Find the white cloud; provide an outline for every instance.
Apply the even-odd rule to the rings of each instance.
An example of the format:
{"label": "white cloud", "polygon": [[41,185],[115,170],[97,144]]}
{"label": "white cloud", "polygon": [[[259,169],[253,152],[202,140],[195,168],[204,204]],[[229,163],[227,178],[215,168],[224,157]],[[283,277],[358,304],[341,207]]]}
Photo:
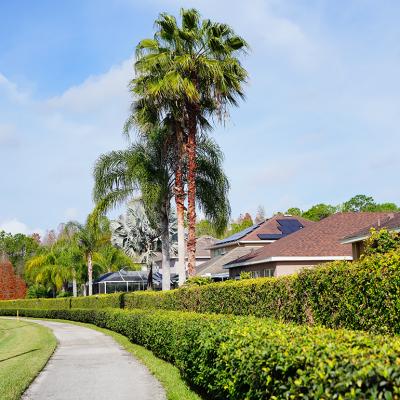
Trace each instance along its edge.
{"label": "white cloud", "polygon": [[129,59],[118,65],[113,67],[106,73],[96,76],[92,76],[87,79],[81,84],[72,87],[67,90],[61,95],[48,100],[43,104],[51,111],[69,112],[78,113],[86,113],[96,111],[103,107],[114,107],[116,100],[119,106],[123,102],[125,109],[129,101],[128,85],[129,81],[133,76],[133,60]]}
{"label": "white cloud", "polygon": [[35,233],[40,233],[38,234],[43,235],[43,230],[39,228],[33,229],[29,228],[26,224],[20,221],[16,218],[12,218],[1,223],[0,226],[0,231],[4,231],[7,233],[15,234],[20,233],[27,235]]}

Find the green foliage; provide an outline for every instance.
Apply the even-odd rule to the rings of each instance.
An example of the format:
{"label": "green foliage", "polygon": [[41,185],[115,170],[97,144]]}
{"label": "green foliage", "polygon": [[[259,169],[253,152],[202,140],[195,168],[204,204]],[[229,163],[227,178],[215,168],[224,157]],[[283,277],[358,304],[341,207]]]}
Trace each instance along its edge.
{"label": "green foliage", "polygon": [[40,240],[38,235],[27,236],[20,233],[13,235],[0,230],[0,255],[5,254],[10,261],[19,273],[22,274],[24,270],[25,263],[27,259],[35,254],[39,247]]}
{"label": "green foliage", "polygon": [[71,298],[70,308],[75,309],[75,308],[88,309],[116,308],[120,308],[123,307],[123,293],[114,293],[113,294],[101,295],[97,295]]}
{"label": "green foliage", "polygon": [[302,216],[303,213],[301,209],[296,207],[291,207],[293,208],[289,208],[285,213],[286,214],[294,216]]}
{"label": "green foliage", "polygon": [[312,207],[308,210],[306,212],[302,213],[302,217],[314,221],[319,221],[337,212],[337,207],[321,203]]}
{"label": "green foliage", "polygon": [[[189,384],[203,394],[205,398],[240,400],[245,399],[287,399],[291,398],[326,399],[394,399],[400,395],[400,367],[398,363],[400,348],[400,339],[345,330],[336,331],[319,327],[298,326],[293,324],[285,324],[267,319],[176,312],[133,310],[38,310],[21,310],[20,315],[39,317],[68,319],[92,324],[123,334],[131,341],[145,347],[161,358],[176,365]],[[1,315],[15,315],[16,310],[2,310]]]}
{"label": "green foliage", "polygon": [[132,308],[176,310],[243,315],[253,315],[259,317],[271,317],[284,321],[290,321],[303,324],[321,324],[327,327],[353,329],[384,333],[400,334],[400,304],[398,300],[400,283],[400,254],[397,250],[383,254],[375,254],[364,258],[356,262],[339,261],[304,270],[297,275],[275,278],[261,278],[210,284],[205,286],[182,288],[166,293],[153,292],[155,293],[138,292],[127,294],[125,298],[125,307]]}
{"label": "green foliage", "polygon": [[364,252],[363,257],[368,256],[375,254],[383,254],[388,252],[392,250],[398,250],[400,247],[400,235],[398,232],[390,231],[383,229],[379,230],[371,229],[371,234],[369,238],[364,242]]}
{"label": "green foliage", "polygon": [[188,278],[184,285],[184,286],[188,287],[193,286],[201,286],[210,284],[212,281],[210,277],[205,277],[196,276]]}
{"label": "green foliage", "polygon": [[50,297],[51,294],[49,289],[48,289],[44,286],[39,284],[36,284],[29,286],[26,297],[30,299],[35,298],[46,298]]}
{"label": "green foliage", "polygon": [[250,272],[242,271],[240,274],[240,279],[242,280],[247,279],[251,279],[252,277],[252,276]]}
{"label": "green foliage", "polygon": [[361,195],[357,195],[340,205],[334,206],[321,203],[313,206],[308,210],[304,212],[296,207],[289,208],[286,212],[286,214],[303,217],[311,220],[318,221],[331,215],[339,211],[346,212],[398,212],[400,209],[395,203],[385,202],[387,203],[376,203],[371,196]]}

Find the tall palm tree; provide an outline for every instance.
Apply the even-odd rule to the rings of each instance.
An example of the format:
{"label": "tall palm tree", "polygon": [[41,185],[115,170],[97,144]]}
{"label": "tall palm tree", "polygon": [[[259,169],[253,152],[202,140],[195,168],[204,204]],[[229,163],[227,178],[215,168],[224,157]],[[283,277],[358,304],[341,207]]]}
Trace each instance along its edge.
{"label": "tall palm tree", "polygon": [[[238,59],[239,52],[247,50],[247,43],[231,29],[228,25],[201,19],[200,14],[194,9],[187,10],[181,9],[181,26],[172,15],[162,14],[155,22],[157,29],[153,39],[142,40],[137,47],[136,77],[131,83],[132,91],[140,98],[144,98],[147,104],[157,105],[148,109],[153,113],[158,106],[158,117],[170,113],[176,118],[175,110],[180,109],[177,127],[183,127],[187,135],[186,151],[187,155],[187,183],[189,232],[187,245],[188,251],[189,274],[193,276],[195,269],[195,260],[196,238],[195,234],[196,214],[196,177],[197,173],[196,152],[199,131],[202,126],[208,126],[206,118],[215,116],[221,120],[227,117],[228,105],[237,105],[237,100],[244,96],[243,85],[247,78],[247,73]],[[178,219],[181,214],[178,209]],[[182,186],[178,186],[179,192]]]}

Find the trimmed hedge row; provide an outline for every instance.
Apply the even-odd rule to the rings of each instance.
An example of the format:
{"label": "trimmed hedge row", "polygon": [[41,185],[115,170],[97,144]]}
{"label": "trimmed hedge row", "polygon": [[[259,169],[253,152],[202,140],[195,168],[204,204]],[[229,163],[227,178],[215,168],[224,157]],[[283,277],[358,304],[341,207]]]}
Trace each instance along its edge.
{"label": "trimmed hedge row", "polygon": [[[396,399],[400,397],[400,343],[398,339],[352,331],[330,329],[279,323],[271,320],[210,314],[145,310],[120,310],[116,309],[90,310],[86,309],[56,310],[25,309],[20,311],[20,315],[35,317],[58,318],[91,323],[123,334],[131,340],[153,351],[155,355],[176,365],[185,379],[206,398],[239,400],[246,399],[367,399]],[[16,310],[2,309],[0,313],[4,315],[15,315]]]}
{"label": "trimmed hedge row", "polygon": [[42,309],[70,309],[70,298],[66,297],[64,298],[57,298],[51,299],[45,298],[31,299],[9,300],[4,300],[0,301],[0,309],[13,309],[17,308]]}
{"label": "trimmed hedge row", "polygon": [[384,254],[377,254],[355,262],[340,261],[322,265],[301,271],[299,274],[280,278],[262,278],[211,284],[202,286],[183,288],[169,292],[137,292],[126,295],[124,299],[126,308],[178,310],[246,315],[253,315],[259,317],[272,317],[283,321],[312,324],[319,324],[332,328],[343,328],[370,331],[371,332],[396,334],[400,333],[400,254],[396,251]]}
{"label": "trimmed hedge row", "polygon": [[82,297],[70,297],[49,299],[45,298],[32,299],[10,300],[0,301],[0,309],[33,309],[68,310],[72,308],[100,309],[105,308],[123,308],[123,293],[114,293],[116,294],[101,295],[97,295]]}

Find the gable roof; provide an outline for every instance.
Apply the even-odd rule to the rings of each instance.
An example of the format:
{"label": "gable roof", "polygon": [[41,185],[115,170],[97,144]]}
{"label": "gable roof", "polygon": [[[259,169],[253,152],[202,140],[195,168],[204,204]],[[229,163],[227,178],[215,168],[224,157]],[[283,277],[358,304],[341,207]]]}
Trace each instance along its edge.
{"label": "gable roof", "polygon": [[246,255],[225,265],[225,268],[229,268],[243,265],[260,263],[273,261],[274,257],[297,259],[312,258],[343,257],[351,258],[352,254],[352,248],[350,244],[341,244],[340,240],[349,233],[375,223],[380,219],[388,217],[389,213],[360,212],[358,213],[338,213],[330,216],[316,223],[311,224],[306,227],[262,248],[251,254]]}
{"label": "gable roof", "polygon": [[352,234],[342,238],[341,243],[352,243],[365,240],[370,236],[370,231],[372,227],[377,230],[384,229],[398,231],[400,231],[400,213],[390,213],[389,215],[382,219],[371,225],[366,226],[360,230],[352,233]]}
{"label": "gable roof", "polygon": [[212,275],[226,272],[224,269],[224,265],[232,261],[237,259],[242,256],[259,248],[260,247],[244,246],[238,246],[224,254],[219,255],[197,266],[196,267],[196,276],[202,276],[210,274]]}
{"label": "gable roof", "polygon": [[278,214],[260,223],[254,225],[230,236],[215,243],[213,247],[219,247],[222,245],[230,245],[238,242],[253,241],[260,241],[260,245],[264,241],[272,241],[280,239],[288,234],[283,232],[285,232],[283,224],[290,222],[297,222],[298,228],[296,229],[301,229],[314,223],[314,222],[301,217]]}

